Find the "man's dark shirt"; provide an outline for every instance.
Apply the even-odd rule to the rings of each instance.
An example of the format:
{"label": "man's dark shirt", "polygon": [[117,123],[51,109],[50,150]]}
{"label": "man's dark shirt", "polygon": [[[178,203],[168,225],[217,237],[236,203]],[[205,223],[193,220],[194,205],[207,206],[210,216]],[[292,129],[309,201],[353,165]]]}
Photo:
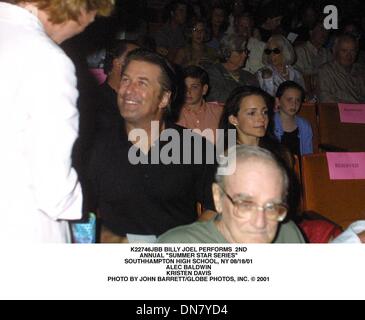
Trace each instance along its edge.
{"label": "man's dark shirt", "polygon": [[[150,234],[159,235],[176,226],[192,223],[197,219],[196,205],[199,201],[204,208],[214,210],[211,188],[215,170],[215,164],[140,164],[134,165],[129,162],[128,155],[129,149],[138,150],[128,139],[122,120],[118,127],[99,136],[93,150],[87,172],[87,184],[84,189],[85,193],[86,211],[93,211],[98,209],[103,224],[116,234],[123,236],[128,233],[137,234]],[[183,128],[174,124],[170,124],[165,127],[177,130],[180,137],[180,161],[188,148],[182,142]],[[160,151],[168,142],[159,141]],[[151,158],[152,147],[148,155]],[[202,158],[205,159],[205,151]],[[205,145],[206,140],[202,139]],[[213,145],[208,145],[214,149]]]}
{"label": "man's dark shirt", "polygon": [[112,128],[120,122],[121,118],[117,102],[117,92],[105,81],[99,88],[99,98],[100,100],[98,104],[98,108],[96,114],[96,132],[98,133],[103,130]]}

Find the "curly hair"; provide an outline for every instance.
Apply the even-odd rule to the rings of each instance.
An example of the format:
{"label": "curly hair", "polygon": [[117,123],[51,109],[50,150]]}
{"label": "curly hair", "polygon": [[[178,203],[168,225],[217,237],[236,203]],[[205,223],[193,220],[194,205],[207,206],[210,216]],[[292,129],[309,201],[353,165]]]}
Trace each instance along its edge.
{"label": "curly hair", "polygon": [[44,10],[49,16],[49,21],[55,24],[59,24],[69,20],[77,21],[82,9],[86,10],[88,12],[96,10],[97,15],[104,16],[109,16],[114,7],[115,0],[49,0],[11,0],[5,2],[14,3],[12,4],[27,3],[33,4],[40,10]]}

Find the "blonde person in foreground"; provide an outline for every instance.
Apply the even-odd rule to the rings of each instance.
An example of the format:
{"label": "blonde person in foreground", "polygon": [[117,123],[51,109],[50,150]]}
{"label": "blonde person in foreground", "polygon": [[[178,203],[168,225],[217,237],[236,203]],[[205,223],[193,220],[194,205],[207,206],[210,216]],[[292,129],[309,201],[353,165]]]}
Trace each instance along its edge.
{"label": "blonde person in foreground", "polygon": [[96,15],[108,16],[113,8],[114,0],[36,0],[22,1],[0,1],[0,108],[1,112],[0,125],[0,145],[2,152],[0,159],[0,220],[0,243],[17,243],[70,242],[70,235],[67,220],[79,219],[81,215],[82,196],[76,173],[71,167],[71,150],[78,133],[78,112],[76,108],[76,101],[78,96],[74,65],[58,45],[64,41],[81,32],[94,20]]}

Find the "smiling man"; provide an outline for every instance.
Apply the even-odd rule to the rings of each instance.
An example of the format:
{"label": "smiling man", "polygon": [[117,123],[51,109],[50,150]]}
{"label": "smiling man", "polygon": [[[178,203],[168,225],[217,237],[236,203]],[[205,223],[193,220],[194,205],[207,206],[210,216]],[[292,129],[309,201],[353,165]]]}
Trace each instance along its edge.
{"label": "smiling man", "polygon": [[[207,164],[205,153],[207,141],[197,134],[191,134],[201,142],[200,147],[191,149],[183,141],[184,129],[168,121],[169,109],[176,95],[175,72],[165,58],[155,53],[142,49],[137,49],[130,53],[126,60],[118,93],[118,105],[123,120],[120,127],[104,136],[100,136],[93,150],[88,171],[89,189],[89,210],[98,210],[102,221],[101,242],[127,242],[137,235],[141,239],[150,239],[176,226],[190,223],[198,219],[197,202],[207,211],[200,217],[209,216],[209,211],[214,209],[210,185],[214,175],[214,164]],[[177,151],[177,163],[167,163],[158,157],[158,161],[154,163],[154,154],[160,156],[171,141]],[[185,164],[183,155],[191,155],[193,160],[195,155],[201,156],[202,162]],[[131,154],[139,155],[144,161],[135,164],[131,159]],[[139,134],[148,138],[133,140]],[[165,139],[167,129],[172,135]]]}

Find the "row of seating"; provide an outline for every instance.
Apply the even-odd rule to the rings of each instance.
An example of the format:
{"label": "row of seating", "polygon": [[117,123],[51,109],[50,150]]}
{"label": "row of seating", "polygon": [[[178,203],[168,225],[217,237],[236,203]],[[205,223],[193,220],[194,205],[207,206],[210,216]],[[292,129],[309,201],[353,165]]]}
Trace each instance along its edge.
{"label": "row of seating", "polygon": [[348,151],[350,152],[365,151],[365,124],[351,123],[341,123],[338,105],[334,103],[321,103],[317,104],[313,103],[304,103],[298,114],[309,121],[312,127],[313,133],[313,149],[315,153],[322,151]]}
{"label": "row of seating", "polygon": [[302,189],[302,195],[300,211],[309,211],[317,213],[339,225],[345,229],[348,225],[357,220],[365,220],[365,179],[359,180],[352,179],[350,180],[331,180],[330,177],[326,153],[318,153],[316,154],[306,155],[301,157],[301,161],[297,161],[295,169],[300,180]]}

